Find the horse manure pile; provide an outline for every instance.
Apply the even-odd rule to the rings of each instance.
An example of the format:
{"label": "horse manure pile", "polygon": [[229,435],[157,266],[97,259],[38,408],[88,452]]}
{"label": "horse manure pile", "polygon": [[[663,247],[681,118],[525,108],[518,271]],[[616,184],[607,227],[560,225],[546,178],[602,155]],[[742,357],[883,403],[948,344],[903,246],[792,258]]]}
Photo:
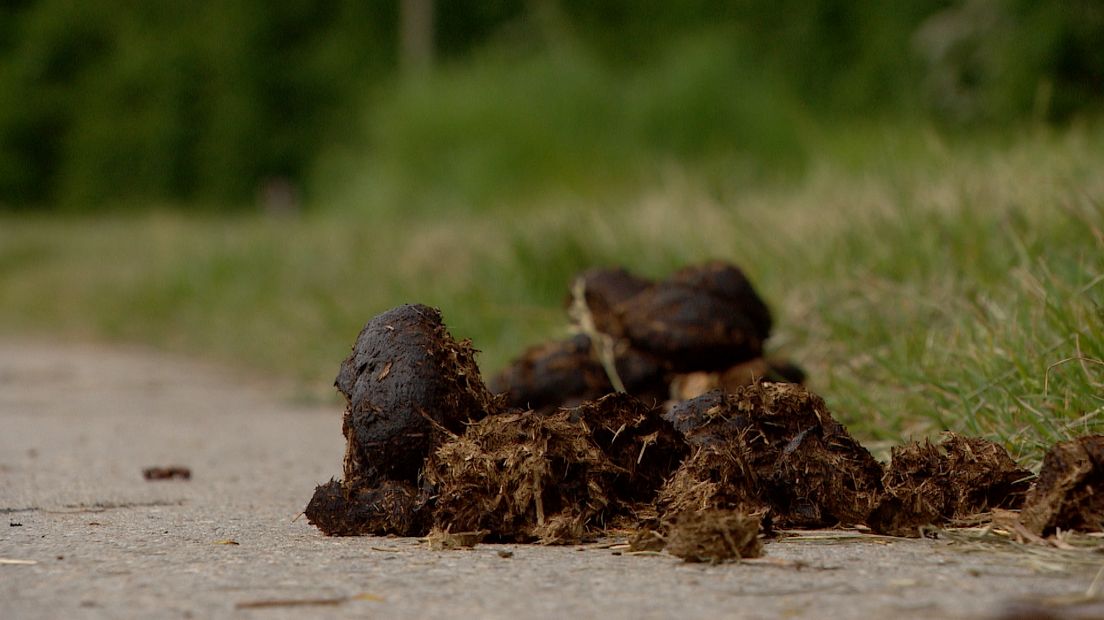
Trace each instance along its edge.
{"label": "horse manure pile", "polygon": [[760,383],[729,392],[713,391],[695,399],[674,405],[665,416],[693,448],[693,453],[659,492],[658,505],[660,512],[671,521],[681,512],[717,508],[768,513],[772,523],[788,527],[815,527],[862,523],[882,492],[882,469],[878,462],[833,419],[822,399],[800,386],[790,384]]}
{"label": "horse manure pile", "polygon": [[717,562],[761,554],[761,537],[775,529],[865,525],[879,533],[917,537],[925,525],[948,525],[997,508],[1019,510],[1025,529],[1043,535],[1059,529],[1102,529],[1104,502],[1092,493],[1104,476],[1104,436],[1057,445],[1048,455],[1037,484],[997,443],[949,434],[938,445],[914,443],[895,448],[889,466],[883,466],[832,417],[823,400],[800,385],[805,374],[792,363],[762,356],[772,323],[770,312],[739,268],[716,262],[682,269],[663,281],[644,280],[622,269],[587,271],[574,280],[566,304],[577,334],[527,350],[486,386],[470,342],[453,340],[436,309],[406,304],[375,317],[361,331],[334,384],[346,399],[342,429],[346,442],[344,477],[318,486],[304,513],[327,535],[426,536],[440,548],[466,547],[479,541],[574,543],[614,531],[629,534],[633,550],[666,550],[689,561]]}
{"label": "horse manure pile", "polygon": [[332,480],[317,488],[305,511],[311,522],[329,535],[342,536],[395,534],[402,536],[422,536],[432,522],[432,505],[429,489],[400,481],[382,480],[374,484],[347,484]]}
{"label": "horse manure pile", "polygon": [[922,526],[950,524],[995,509],[1013,509],[1021,506],[1034,475],[1019,467],[1001,446],[987,440],[947,433],[938,447],[927,441],[893,448],[891,462],[884,475],[885,494],[867,521],[875,532],[888,535],[918,537]]}
{"label": "horse manure pile", "polygon": [[658,413],[631,396],[613,394],[579,407],[543,416],[527,412],[493,415],[469,427],[464,435],[442,446],[430,460],[426,477],[438,490],[435,515],[439,527],[454,530],[484,530],[495,540],[575,543],[617,519],[631,518],[639,511],[648,509],[657,489],[684,457],[688,448]]}
{"label": "horse manure pile", "polygon": [[456,342],[447,331],[437,310],[419,305],[404,305],[373,318],[360,333],[349,357],[342,364],[335,384],[346,400],[342,431],[346,439],[343,480],[320,485],[305,512],[309,519],[329,535],[388,534],[423,535],[431,521],[432,489],[424,484],[425,461],[444,441],[464,432],[467,425],[498,409],[498,401],[482,383],[470,341]]}
{"label": "horse manure pile", "polygon": [[763,360],[763,346],[770,334],[772,323],[771,312],[740,269],[718,261],[679,270],[665,280],[655,282],[635,276],[623,269],[600,269],[587,271],[576,277],[564,302],[576,333],[572,338],[531,347],[489,382],[493,391],[504,395],[509,406],[545,412],[576,405],[614,391],[623,391],[655,404],[672,398],[686,399],[716,388],[731,389],[764,380],[802,382],[805,372],[785,360]]}
{"label": "horse manure pile", "polygon": [[1057,529],[1067,530],[1096,531],[1104,530],[1104,494],[1096,492],[1104,486],[1104,435],[1092,435],[1056,444],[1046,455],[1036,484],[1029,493],[1020,516],[1020,521],[1027,530],[1037,535],[1049,535]]}

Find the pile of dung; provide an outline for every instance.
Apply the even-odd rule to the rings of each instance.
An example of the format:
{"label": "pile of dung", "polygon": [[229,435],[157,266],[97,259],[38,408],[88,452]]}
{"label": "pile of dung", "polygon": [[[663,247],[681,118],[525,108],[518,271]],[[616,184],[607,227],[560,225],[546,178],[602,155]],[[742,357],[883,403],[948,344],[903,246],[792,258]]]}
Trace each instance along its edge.
{"label": "pile of dung", "polygon": [[652,503],[664,482],[680,465],[691,450],[681,436],[663,416],[663,408],[646,405],[643,401],[626,394],[612,394],[567,411],[571,420],[581,423],[590,439],[621,472],[615,479],[614,494],[620,504],[634,506],[637,511],[644,511],[643,505]]}
{"label": "pile of dung", "polygon": [[682,433],[693,452],[660,491],[657,507],[665,520],[687,512],[716,508],[769,514],[773,524],[788,527],[814,527],[862,523],[882,495],[882,467],[830,414],[822,399],[797,384],[758,383],[728,392],[714,391],[697,398],[677,404],[665,416]]}
{"label": "pile of dung", "polygon": [[463,432],[468,424],[500,410],[500,404],[483,383],[470,342],[455,342],[442,322],[439,311],[422,305],[403,305],[373,318],[361,331],[348,358],[342,363],[335,385],[346,399],[342,430],[346,440],[343,481],[333,481],[319,487],[305,511],[308,520],[330,535],[390,534],[422,535],[429,525],[430,492],[424,485],[425,460],[444,440]]}
{"label": "pile of dung", "polygon": [[1104,465],[1104,435],[1089,435],[1070,441],[1058,443],[1046,454],[1037,482],[1028,495],[1019,518],[1020,522],[1029,531],[1040,536],[1051,534],[1057,529],[1099,532],[1104,530],[1104,491]]}
{"label": "pile of dung", "polygon": [[333,480],[317,488],[305,512],[310,522],[327,534],[333,536],[379,535],[392,534],[403,536],[423,536],[432,522],[431,497],[428,489],[405,482],[385,480],[373,485],[344,484],[340,481]]}
{"label": "pile of dung", "polygon": [[1019,509],[1024,529],[1042,536],[1058,529],[1104,530],[1104,494],[1095,493],[1104,483],[1104,436],[1094,436],[1058,445],[1049,453],[1037,483],[997,443],[947,433],[941,444],[913,443],[894,449],[889,467],[883,466],[835,420],[822,399],[799,384],[805,378],[797,366],[762,355],[771,327],[771,314],[739,268],[708,262],[654,283],[620,269],[585,272],[576,279],[569,302],[578,335],[531,349],[496,378],[491,390],[483,383],[471,343],[452,338],[435,308],[406,304],[371,319],[360,333],[334,384],[346,399],[342,430],[345,438],[344,477],[318,486],[304,513],[326,535],[431,536],[443,548],[470,546],[478,541],[572,543],[615,531],[629,534],[634,549],[662,549],[693,561],[716,561],[759,554],[760,537],[774,529],[865,525],[884,535],[917,536],[924,525],[954,525],[997,509]]}
{"label": "pile of dung", "polygon": [[499,408],[494,398],[483,383],[470,341],[456,342],[444,326],[439,311],[422,305],[404,305],[375,317],[361,331],[350,355],[342,364],[335,385],[347,401],[342,430],[348,442],[345,465],[345,481],[388,479],[418,482],[425,458],[446,434],[463,432],[465,425]]}
{"label": "pile of dung", "polygon": [[927,441],[896,447],[892,450],[892,459],[883,479],[885,494],[867,522],[875,532],[888,535],[918,537],[922,526],[947,524],[996,509],[1019,509],[1033,477],[1029,471],[1019,467],[1002,447],[985,439],[947,433],[938,447]]}
{"label": "pile of dung", "polygon": [[741,270],[728,264],[713,262],[677,271],[666,280],[652,284],[633,295],[611,306],[609,334],[627,339],[636,349],[650,353],[665,361],[671,369],[680,372],[723,369],[760,356],[772,325],[771,313]]}
{"label": "pile of dung", "polygon": [[487,531],[493,539],[508,541],[570,542],[581,539],[589,523],[602,518],[610,504],[610,495],[617,469],[588,438],[581,424],[571,421],[566,411],[546,417],[521,412],[491,417],[470,426],[465,434],[443,445],[433,457],[427,478],[438,488],[435,517],[442,528],[451,531]]}
{"label": "pile of dung", "polygon": [[673,522],[668,533],[665,547],[667,552],[688,562],[705,562],[714,564],[742,558],[756,558],[762,555],[763,544],[759,537],[760,531],[760,517],[732,510],[711,509],[699,511],[690,511],[682,514]]}
{"label": "pile of dung", "polygon": [[574,542],[605,529],[610,522],[651,503],[659,486],[679,464],[688,450],[672,427],[660,417],[660,411],[628,395],[611,395],[574,409],[566,409],[546,416],[525,412],[492,416],[470,426],[464,435],[442,445],[432,458],[427,477],[438,489],[435,518],[437,524],[452,531],[486,531],[491,540],[508,541]]}
{"label": "pile of dung", "polygon": [[[558,408],[575,406],[615,391],[609,375],[597,357],[590,337],[584,334],[577,334],[569,339],[545,343],[529,348],[491,381],[492,390],[503,394],[509,406],[542,411],[553,411]],[[648,354],[629,348],[625,342],[618,342],[612,350],[616,374],[622,382],[626,392],[654,402],[666,400],[668,391],[664,369],[659,360]]]}
{"label": "pile of dung", "polygon": [[502,394],[510,406],[545,411],[578,404],[615,391],[623,391],[651,402],[691,398],[714,388],[731,389],[761,380],[803,382],[805,373],[788,361],[762,359],[764,343],[769,338],[772,322],[770,311],[739,267],[720,262],[711,262],[681,269],[663,281],[649,281],[620,268],[591,270],[578,275],[565,302],[576,333],[571,339],[543,344],[528,349],[491,381],[492,391]]}

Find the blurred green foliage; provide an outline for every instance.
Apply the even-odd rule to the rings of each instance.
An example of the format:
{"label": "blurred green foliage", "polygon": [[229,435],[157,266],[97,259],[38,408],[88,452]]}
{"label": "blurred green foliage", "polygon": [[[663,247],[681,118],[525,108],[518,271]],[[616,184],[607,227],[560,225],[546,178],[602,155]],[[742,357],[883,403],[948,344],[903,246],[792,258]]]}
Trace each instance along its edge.
{"label": "blurred green foliage", "polygon": [[24,0],[0,5],[0,208],[63,206],[79,209],[170,202],[228,208],[248,205],[268,178],[288,179],[311,194],[330,183],[372,188],[347,194],[357,202],[378,205],[488,204],[534,188],[595,186],[652,172],[647,167],[666,158],[749,162],[760,169],[791,168],[802,161],[808,128],[855,116],[932,117],[954,128],[1035,120],[1059,122],[1098,110],[1104,97],[1104,5],[1097,0],[918,0],[907,2],[864,0],[695,0],[680,3],[624,0],[437,0],[434,25],[438,64],[430,75],[401,75],[398,70],[398,2],[353,0],[119,3]]}
{"label": "blurred green foliage", "polygon": [[394,6],[343,0],[268,3],[252,0],[229,2],[79,2],[43,0],[4,10],[0,55],[0,201],[14,206],[52,202],[81,207],[116,200],[140,201],[172,199],[216,202],[248,200],[258,181],[270,176],[298,175],[323,143],[331,118],[351,114],[360,86],[387,69],[392,55]]}
{"label": "blurred green foliage", "polygon": [[[607,189],[651,174],[670,159],[708,169],[707,162],[743,163],[747,174],[798,169],[805,156],[800,127],[803,115],[783,83],[755,67],[751,58],[723,31],[710,31],[670,42],[671,52],[642,67],[615,71],[579,46],[521,55],[496,49],[483,51],[472,62],[444,68],[420,79],[402,81],[367,112],[367,147],[324,161],[332,190],[325,190],[324,202],[377,212],[397,210],[427,212],[446,210],[483,211],[520,202],[534,189],[597,196]],[[726,164],[724,173],[733,175],[735,168]]]}

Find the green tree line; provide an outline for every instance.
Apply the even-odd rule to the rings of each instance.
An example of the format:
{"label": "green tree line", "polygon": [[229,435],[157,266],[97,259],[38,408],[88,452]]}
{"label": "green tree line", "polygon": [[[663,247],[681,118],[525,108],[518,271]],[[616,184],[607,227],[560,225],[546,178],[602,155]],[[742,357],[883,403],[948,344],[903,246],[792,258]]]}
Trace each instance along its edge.
{"label": "green tree line", "polygon": [[[266,179],[287,179],[310,190],[313,169],[334,145],[370,142],[372,134],[387,133],[387,116],[373,111],[397,109],[409,80],[401,58],[403,2],[334,0],[263,3],[257,0],[133,2],[18,0],[0,5],[0,208],[18,209],[187,203],[226,208],[250,204]],[[694,74],[692,68],[710,65],[708,56],[684,65],[674,53],[696,37],[723,38],[789,99],[817,119],[877,114],[919,116],[955,127],[1036,120],[1059,122],[1096,111],[1104,98],[1104,5],[1097,0],[926,0],[881,2],[870,0],[694,0],[674,3],[652,0],[438,0],[430,5],[431,72],[455,71],[484,62],[493,49],[498,63],[568,49],[600,64],[604,75],[641,74],[641,67],[652,67],[672,81],[725,81],[726,64]],[[685,87],[680,99],[648,103],[667,115],[648,127],[697,123],[700,106],[685,105]],[[742,130],[733,122],[678,136],[693,143]],[[671,137],[656,129],[643,137],[665,148]],[[707,99],[730,92],[712,86],[692,91]]]}

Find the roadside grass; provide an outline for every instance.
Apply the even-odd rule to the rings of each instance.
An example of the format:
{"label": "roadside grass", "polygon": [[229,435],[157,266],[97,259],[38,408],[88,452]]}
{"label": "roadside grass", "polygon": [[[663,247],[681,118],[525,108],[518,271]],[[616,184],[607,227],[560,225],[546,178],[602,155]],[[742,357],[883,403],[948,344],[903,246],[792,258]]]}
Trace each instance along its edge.
{"label": "roadside grass", "polygon": [[454,334],[475,340],[486,373],[494,372],[527,345],[562,335],[567,321],[561,306],[571,274],[591,266],[621,264],[649,276],[661,276],[684,264],[711,258],[728,259],[744,267],[774,310],[777,328],[769,346],[807,367],[811,388],[824,396],[837,416],[863,439],[887,441],[926,437],[945,429],[981,434],[1005,442],[1030,465],[1038,463],[1045,445],[1104,427],[1104,165],[1104,129],[1091,123],[1058,132],[1029,128],[1011,137],[952,142],[932,131],[870,128],[817,137],[806,174],[792,184],[739,182],[724,184],[677,165],[663,167],[642,187],[589,194],[547,193],[490,209],[384,214],[347,208],[313,211],[299,218],[189,216],[168,210],[143,216],[55,219],[3,216],[0,220],[0,333],[146,343],[169,350],[212,357],[294,380],[305,396],[333,398],[329,383],[362,324],[387,307],[414,301],[439,306]]}

